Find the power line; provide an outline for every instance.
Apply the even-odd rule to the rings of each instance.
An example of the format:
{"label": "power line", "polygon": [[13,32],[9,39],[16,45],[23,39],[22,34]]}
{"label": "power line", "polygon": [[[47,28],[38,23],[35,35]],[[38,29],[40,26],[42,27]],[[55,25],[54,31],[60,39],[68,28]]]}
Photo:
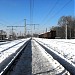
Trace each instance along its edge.
{"label": "power line", "polygon": [[2,23],[0,23],[0,25],[5,25]]}
{"label": "power line", "polygon": [[[0,25],[6,26],[8,25],[0,22]],[[11,24],[10,23],[10,25],[11,25]]]}
{"label": "power line", "polygon": [[54,5],[48,13],[44,18],[41,23],[45,21],[45,20],[51,13],[55,8],[57,5],[59,1],[57,0],[56,1]]}
{"label": "power line", "polygon": [[34,4],[34,0],[30,0],[30,19],[31,31],[31,36],[32,34],[32,30],[33,18],[33,12]]}
{"label": "power line", "polygon": [[[32,22],[32,0],[30,0],[30,25]],[[32,33],[32,25],[31,27],[31,35]]]}
{"label": "power line", "polygon": [[23,19],[18,21],[14,23],[13,24],[13,25],[18,24],[25,21],[23,20],[25,19]]}
{"label": "power line", "polygon": [[[72,0],[69,0],[63,7],[52,16],[50,21],[62,11]],[[47,21],[44,25],[49,22]]]}

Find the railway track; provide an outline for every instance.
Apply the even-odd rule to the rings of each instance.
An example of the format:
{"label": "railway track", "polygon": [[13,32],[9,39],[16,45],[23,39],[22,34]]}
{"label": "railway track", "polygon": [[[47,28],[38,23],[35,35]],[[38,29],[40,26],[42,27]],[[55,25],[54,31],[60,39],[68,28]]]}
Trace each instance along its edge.
{"label": "railway track", "polygon": [[58,41],[56,42],[61,42],[66,43],[75,44],[75,43],[71,42],[62,41]]}
{"label": "railway track", "polygon": [[[39,40],[39,39],[36,39],[38,42],[42,43],[45,46],[51,49],[52,49],[55,51],[59,54],[65,57],[63,57],[69,60],[73,63],[75,64],[75,54],[74,54],[75,52],[74,52],[75,50],[74,50],[74,46],[75,46],[74,41],[72,41],[72,43],[71,43],[71,40],[68,41],[68,40],[63,41],[63,40],[60,40],[59,41],[55,39],[54,42],[52,38],[51,40],[48,39],[48,40],[47,39],[41,39]],[[48,44],[47,41],[48,41]],[[46,40],[44,41],[44,40]],[[49,43],[49,42],[51,42]],[[45,42],[46,41],[46,42]]]}
{"label": "railway track", "polygon": [[[54,56],[52,56],[55,55],[58,59],[58,55],[57,57],[54,53],[53,55],[48,51],[48,49],[42,45],[38,42],[38,43],[34,40],[32,39],[31,41],[31,39],[21,47],[14,58],[13,60],[12,58],[12,60],[8,65],[0,74],[1,75],[70,75],[70,73],[73,75],[74,75],[74,71],[72,69],[72,67],[74,70],[74,68],[71,63],[70,69],[71,67],[71,69],[69,71],[61,62],[60,64],[60,62],[62,58],[61,57],[59,62]],[[67,62],[66,60],[64,63]],[[72,70],[72,72],[70,71],[71,70]],[[63,59],[62,61],[64,61]]]}
{"label": "railway track", "polygon": [[10,41],[8,42],[0,42],[0,45],[2,45],[10,43]]}
{"label": "railway track", "polygon": [[23,50],[27,45],[29,41],[30,40],[27,41],[18,49],[16,54],[15,55],[12,59],[1,72],[0,75],[6,75],[9,71],[12,66],[13,66],[17,59],[19,59],[19,56],[20,58],[22,51],[23,53]]}
{"label": "railway track", "polygon": [[47,52],[48,53],[56,60],[67,70],[69,71],[71,75],[75,75],[75,64],[74,64],[59,54],[54,50],[51,48],[46,46],[46,44],[40,43],[37,41],[35,42],[38,42]]}
{"label": "railway track", "polygon": [[[8,47],[5,46],[7,45],[4,45],[6,48],[2,49],[0,52],[0,73],[10,61],[11,59],[12,61],[12,59],[16,54],[16,52],[17,54],[22,46],[23,45],[28,41],[26,40],[23,41],[21,41],[17,43],[15,43],[10,46],[10,45],[9,43]],[[28,38],[28,40],[29,40],[29,39]]]}
{"label": "railway track", "polygon": [[[0,53],[4,52],[4,51],[9,50],[11,48],[25,41],[21,41],[17,43],[14,43],[15,44],[9,45],[8,47],[3,49],[4,46],[5,46],[5,44],[2,44],[2,46],[1,47],[2,49],[0,50]],[[10,43],[6,43],[6,46],[7,46],[7,44],[10,44]],[[11,43],[12,43],[12,42]],[[2,46],[3,46],[3,47]]]}

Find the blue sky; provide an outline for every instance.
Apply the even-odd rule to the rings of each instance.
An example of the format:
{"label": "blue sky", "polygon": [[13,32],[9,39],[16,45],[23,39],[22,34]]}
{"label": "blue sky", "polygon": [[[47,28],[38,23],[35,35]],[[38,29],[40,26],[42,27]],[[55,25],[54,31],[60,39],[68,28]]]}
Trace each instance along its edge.
{"label": "blue sky", "polygon": [[[70,16],[68,15],[74,16],[74,0],[31,0],[32,2],[31,3],[31,9],[32,7],[31,14],[32,14],[31,17],[32,20],[31,21],[34,21],[32,22],[40,25],[38,26],[36,26],[35,32],[41,32],[45,31],[46,28],[48,28],[48,31],[51,26],[56,26],[58,21],[61,16],[65,15],[66,16]],[[3,30],[9,29],[5,26],[12,25],[24,25],[24,19],[27,19],[27,23],[30,24],[30,4],[30,0],[4,0],[0,0],[0,29],[5,29]],[[23,33],[24,32],[24,28],[15,28],[17,31],[18,29],[18,31]],[[31,28],[29,27],[31,26],[27,26],[27,29]],[[34,30],[34,28],[32,25],[32,30]]]}

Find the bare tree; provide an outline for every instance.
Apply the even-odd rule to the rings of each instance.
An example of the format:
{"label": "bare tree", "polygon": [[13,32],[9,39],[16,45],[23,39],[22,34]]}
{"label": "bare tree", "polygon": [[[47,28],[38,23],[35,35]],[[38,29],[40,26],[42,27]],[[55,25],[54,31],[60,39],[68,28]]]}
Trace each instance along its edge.
{"label": "bare tree", "polygon": [[74,35],[75,25],[75,19],[73,17],[69,16],[63,16],[59,19],[58,24],[62,29],[61,30],[62,33],[61,33],[65,39],[66,32],[65,34],[66,24],[67,26],[67,38],[70,38],[75,37]]}

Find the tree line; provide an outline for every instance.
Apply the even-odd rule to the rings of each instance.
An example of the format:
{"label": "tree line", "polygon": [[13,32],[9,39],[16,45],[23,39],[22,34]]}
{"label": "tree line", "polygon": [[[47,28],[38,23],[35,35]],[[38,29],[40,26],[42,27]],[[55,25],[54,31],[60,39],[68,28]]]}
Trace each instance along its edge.
{"label": "tree line", "polygon": [[67,37],[68,39],[75,38],[75,17],[69,16],[62,16],[58,21],[58,26],[56,27],[51,28],[54,30],[56,30],[56,37],[65,38],[66,38],[66,33],[67,35]]}

